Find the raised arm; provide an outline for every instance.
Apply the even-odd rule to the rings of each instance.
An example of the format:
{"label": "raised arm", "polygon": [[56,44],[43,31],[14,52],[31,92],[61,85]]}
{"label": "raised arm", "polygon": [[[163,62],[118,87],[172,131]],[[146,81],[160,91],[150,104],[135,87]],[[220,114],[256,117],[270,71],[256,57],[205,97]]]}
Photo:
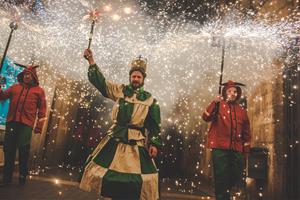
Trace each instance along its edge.
{"label": "raised arm", "polygon": [[100,91],[103,96],[111,99],[115,101],[116,99],[122,95],[122,90],[124,86],[125,85],[119,84],[115,84],[109,81],[107,81],[97,65],[94,60],[93,55],[90,49],[86,49],[84,53],[84,56],[88,61],[90,65],[88,71],[88,77],[90,82]]}
{"label": "raised arm", "polygon": [[220,104],[220,102],[222,99],[222,97],[221,96],[217,96],[214,101],[213,100],[210,104],[205,110],[202,115],[202,119],[207,122],[208,122],[212,121],[215,116],[213,116],[217,114],[215,109],[216,109],[217,104]]}

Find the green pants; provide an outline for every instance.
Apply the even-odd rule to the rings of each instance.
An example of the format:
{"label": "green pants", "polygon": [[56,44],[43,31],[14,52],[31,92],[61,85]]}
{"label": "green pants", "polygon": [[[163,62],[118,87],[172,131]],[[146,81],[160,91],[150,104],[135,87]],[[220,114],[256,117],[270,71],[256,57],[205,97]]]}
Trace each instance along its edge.
{"label": "green pants", "polygon": [[212,152],[213,164],[214,172],[214,176],[215,192],[216,200],[230,200],[230,192],[231,188],[242,180],[242,176],[245,164],[244,163],[244,158],[243,153],[230,150],[217,149],[213,149]]}
{"label": "green pants", "polygon": [[28,173],[28,161],[30,150],[30,142],[32,134],[32,128],[28,126],[18,122],[9,122],[6,124],[6,128],[4,140],[4,162],[3,177],[3,181],[6,183],[10,183],[12,180],[13,171],[14,167],[14,163],[17,149],[19,150],[19,174],[26,177]]}

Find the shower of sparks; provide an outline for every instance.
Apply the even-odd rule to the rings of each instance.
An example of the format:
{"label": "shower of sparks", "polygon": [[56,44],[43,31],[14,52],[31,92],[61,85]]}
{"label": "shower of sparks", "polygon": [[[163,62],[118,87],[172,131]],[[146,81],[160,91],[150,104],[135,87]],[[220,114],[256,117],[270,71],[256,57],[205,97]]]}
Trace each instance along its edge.
{"label": "shower of sparks", "polygon": [[96,20],[94,21],[96,21],[101,14],[99,13],[101,12],[96,9],[94,9],[89,11],[88,10],[88,15],[86,15],[84,16],[84,20],[89,19],[92,21]]}
{"label": "shower of sparks", "polygon": [[[163,128],[162,134],[166,135],[165,145],[172,145],[180,150],[184,148],[192,152],[197,152],[200,157],[207,157],[205,143],[206,127],[200,120],[202,111],[217,94],[220,71],[222,46],[220,41],[225,40],[225,63],[223,81],[230,79],[247,84],[244,93],[249,94],[262,82],[271,80],[282,73],[283,65],[276,65],[277,61],[292,62],[290,57],[284,57],[294,38],[299,37],[300,21],[299,10],[291,11],[290,15],[275,22],[271,20],[269,14],[254,19],[252,11],[241,16],[239,12],[233,9],[224,16],[213,17],[202,23],[186,19],[181,17],[173,18],[168,15],[167,11],[176,7],[170,1],[166,7],[153,15],[149,15],[149,9],[144,4],[141,6],[132,1],[108,3],[111,1],[81,1],[58,0],[47,1],[42,12],[30,12],[27,6],[14,7],[0,0],[0,52],[4,51],[5,43],[9,33],[9,23],[13,20],[20,22],[19,28],[14,37],[7,56],[19,63],[28,63],[32,60],[37,60],[49,68],[52,73],[66,79],[65,86],[62,90],[58,89],[56,98],[60,100],[68,100],[67,104],[72,106],[79,105],[83,109],[92,109],[100,113],[109,113],[111,108],[108,100],[102,100],[100,105],[94,102],[99,99],[99,95],[87,82],[87,64],[83,57],[89,26],[81,17],[86,15],[85,19],[94,19],[101,14],[105,15],[97,20],[102,24],[95,27],[93,46],[94,57],[107,79],[117,82],[127,83],[130,60],[138,55],[143,55],[148,59],[149,64],[145,86],[159,101],[162,110]],[[167,189],[180,188],[191,193],[202,184],[193,180],[189,182],[184,179],[178,179]],[[184,160],[194,168],[195,177],[205,174],[211,176],[210,172],[201,170],[202,165],[198,158],[193,160]],[[107,116],[89,121],[93,126],[105,131],[111,123]],[[164,156],[172,163],[178,163],[184,159],[172,153]],[[61,113],[57,110],[52,110],[53,115],[65,120],[71,112]],[[51,83],[51,77],[45,72],[41,71],[41,79],[46,83]],[[43,87],[49,95],[54,92],[53,86],[49,84]],[[262,101],[262,97],[258,96],[253,100],[257,102]],[[80,135],[73,134],[72,137],[81,140]],[[293,90],[299,90],[299,85],[293,85]],[[176,131],[180,136],[170,135]],[[216,5],[207,3],[208,8]],[[52,140],[48,142],[55,144],[57,140]],[[69,98],[74,94],[79,98]],[[75,124],[74,118],[69,124]],[[80,121],[77,125],[81,125],[85,123]],[[96,143],[102,138],[96,138]],[[59,128],[57,124],[53,129]],[[296,102],[291,102],[292,107]],[[69,150],[68,155],[73,155]],[[283,158],[288,157],[283,153]],[[85,14],[89,9],[89,15]]]}

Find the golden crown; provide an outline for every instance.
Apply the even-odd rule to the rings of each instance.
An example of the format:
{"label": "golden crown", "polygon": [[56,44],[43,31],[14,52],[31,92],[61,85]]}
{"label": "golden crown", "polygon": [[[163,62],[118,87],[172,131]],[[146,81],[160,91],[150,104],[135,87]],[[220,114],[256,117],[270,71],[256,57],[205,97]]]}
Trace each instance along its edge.
{"label": "golden crown", "polygon": [[131,68],[135,68],[139,67],[142,68],[146,73],[147,65],[147,59],[142,57],[141,54],[140,56],[132,60],[131,64]]}

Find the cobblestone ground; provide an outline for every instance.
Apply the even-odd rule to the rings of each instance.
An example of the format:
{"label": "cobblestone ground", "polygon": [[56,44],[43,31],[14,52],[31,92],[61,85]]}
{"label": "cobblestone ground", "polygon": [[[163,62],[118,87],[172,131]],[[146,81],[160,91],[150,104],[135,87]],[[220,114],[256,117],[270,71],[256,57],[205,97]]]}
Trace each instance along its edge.
{"label": "cobblestone ground", "polygon": [[[102,200],[94,193],[84,192],[78,188],[78,183],[74,181],[67,181],[59,179],[57,176],[53,177],[33,176],[29,179],[28,179],[27,183],[23,186],[18,185],[17,177],[14,177],[14,180],[11,186],[5,187],[0,187],[0,199],[3,200],[61,200],[59,199],[66,200],[70,199],[75,200]],[[215,198],[207,196],[204,192],[203,195],[198,195],[185,194],[174,191],[161,191],[161,200],[193,200],[208,199],[212,200]]]}

